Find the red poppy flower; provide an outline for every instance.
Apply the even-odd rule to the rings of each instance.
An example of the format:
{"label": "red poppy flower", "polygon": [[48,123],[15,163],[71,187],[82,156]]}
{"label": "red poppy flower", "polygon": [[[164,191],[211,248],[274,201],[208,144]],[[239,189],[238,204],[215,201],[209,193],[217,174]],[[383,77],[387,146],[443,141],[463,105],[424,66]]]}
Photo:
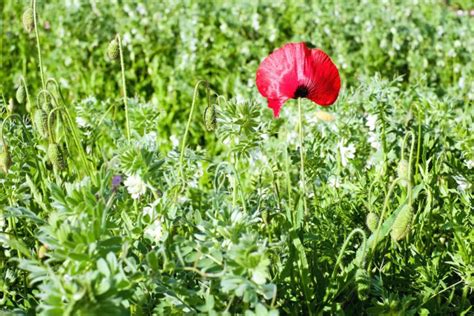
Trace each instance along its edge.
{"label": "red poppy flower", "polygon": [[320,105],[324,106],[328,106],[334,103],[338,96],[340,88],[340,79],[338,69],[326,53],[318,49],[309,49],[305,43],[289,43],[273,52],[261,62],[256,75],[256,83],[259,91],[268,101],[268,107],[272,109],[275,117],[278,117],[281,107],[288,99],[307,98]]}

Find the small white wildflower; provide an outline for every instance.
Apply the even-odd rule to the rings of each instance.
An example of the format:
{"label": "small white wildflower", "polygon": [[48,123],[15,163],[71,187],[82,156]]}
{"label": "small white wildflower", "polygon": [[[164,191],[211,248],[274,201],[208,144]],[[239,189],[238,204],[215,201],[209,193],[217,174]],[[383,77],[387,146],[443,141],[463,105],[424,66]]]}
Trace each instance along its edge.
{"label": "small white wildflower", "polygon": [[144,5],[140,3],[140,4],[137,5],[136,10],[140,15],[146,15],[147,13],[147,11]]}
{"label": "small white wildflower", "polygon": [[177,148],[179,145],[179,140],[176,135],[171,135],[170,138],[170,140],[172,144],[173,148]]}
{"label": "small white wildflower", "polygon": [[122,44],[125,46],[129,45],[131,43],[132,39],[132,37],[130,33],[128,32],[126,32],[123,36],[122,40]]}
{"label": "small white wildflower", "polygon": [[245,103],[245,99],[244,96],[240,95],[242,94],[237,94],[235,98],[235,102],[238,104],[243,104]]}
{"label": "small white wildflower", "polygon": [[162,223],[160,219],[156,219],[156,220],[146,227],[144,231],[144,236],[153,242],[158,243],[161,239],[163,235]]}
{"label": "small white wildflower", "polygon": [[287,135],[287,142],[290,144],[295,144],[297,141],[298,137],[298,133],[294,130],[290,131]]}
{"label": "small white wildflower", "polygon": [[333,175],[331,175],[328,179],[328,183],[331,187],[340,188],[341,186],[341,182],[339,178],[340,177],[337,177]]}
{"label": "small white wildflower", "polygon": [[3,214],[0,213],[0,230],[4,230],[3,229],[6,225],[6,221]]}
{"label": "small white wildflower", "polygon": [[466,163],[466,165],[468,169],[472,169],[474,166],[474,160],[467,160]]}
{"label": "small white wildflower", "polygon": [[377,119],[377,115],[368,114],[366,118],[367,120],[366,125],[369,129],[370,131],[374,131],[376,127]]}
{"label": "small white wildflower", "polygon": [[133,199],[137,199],[146,192],[146,185],[143,181],[139,175],[131,175],[125,180],[124,184],[127,188],[128,191],[131,195]]}
{"label": "small white wildflower", "polygon": [[77,116],[76,119],[76,123],[77,123],[79,127],[83,128],[87,126],[87,121],[83,117]]}
{"label": "small white wildflower", "polygon": [[198,183],[197,179],[190,179],[192,180],[188,181],[188,186],[191,188],[198,188]]}
{"label": "small white wildflower", "polygon": [[338,144],[338,146],[341,158],[341,162],[344,168],[345,167],[346,167],[349,160],[354,158],[356,150],[354,145],[352,144],[350,144],[347,146],[344,145],[344,141],[342,139]]}
{"label": "small white wildflower", "polygon": [[142,213],[143,211],[143,216],[149,216],[149,218],[153,218],[154,214],[154,208],[151,206],[146,206],[145,208],[144,206]]}
{"label": "small white wildflower", "polygon": [[460,89],[464,89],[465,85],[465,80],[463,75],[459,80],[458,82],[458,86]]}
{"label": "small white wildflower", "polygon": [[252,26],[255,31],[258,31],[260,27],[259,18],[257,14],[254,14],[252,17]]}
{"label": "small white wildflower", "polygon": [[377,150],[379,150],[381,148],[381,144],[376,133],[374,132],[369,132],[368,142],[370,143],[371,147]]}
{"label": "small white wildflower", "polygon": [[157,133],[153,131],[151,132],[146,134],[142,137],[140,141],[141,147],[142,147],[150,151],[154,151],[156,149],[156,145]]}
{"label": "small white wildflower", "polygon": [[454,176],[454,178],[458,185],[457,189],[463,192],[464,192],[470,189],[471,185],[471,184],[467,179],[460,175],[457,176]]}

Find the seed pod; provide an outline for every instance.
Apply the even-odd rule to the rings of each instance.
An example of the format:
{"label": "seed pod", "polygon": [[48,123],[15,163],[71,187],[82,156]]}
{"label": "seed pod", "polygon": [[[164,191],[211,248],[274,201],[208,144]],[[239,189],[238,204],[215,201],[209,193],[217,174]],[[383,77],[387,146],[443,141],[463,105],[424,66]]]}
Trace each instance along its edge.
{"label": "seed pod", "polygon": [[65,169],[66,167],[66,162],[65,158],[61,149],[57,144],[53,143],[50,143],[48,147],[48,157],[53,167],[60,171]]}
{"label": "seed pod", "polygon": [[370,231],[373,232],[376,230],[378,225],[379,219],[378,215],[373,212],[371,212],[367,215],[366,220],[366,224]]}
{"label": "seed pod", "polygon": [[48,127],[47,123],[48,117],[46,113],[46,112],[41,109],[37,109],[34,114],[34,123],[38,132],[42,138],[47,138],[48,136]]}
{"label": "seed pod", "polygon": [[411,222],[413,216],[413,212],[411,208],[407,206],[401,210],[397,216],[393,224],[391,229],[391,233],[390,233],[393,240],[397,241],[402,239],[405,238],[409,231]]}
{"label": "seed pod", "polygon": [[11,156],[6,145],[4,145],[3,148],[2,152],[0,154],[0,171],[1,171],[6,174],[11,166],[12,165],[12,161]]}
{"label": "seed pod", "polygon": [[23,14],[22,20],[23,24],[24,27],[27,32],[30,33],[34,30],[34,22],[33,9],[31,8],[27,8]]}
{"label": "seed pod", "polygon": [[355,275],[355,281],[357,288],[357,293],[359,300],[363,301],[367,300],[369,295],[371,283],[371,279],[368,273],[365,269],[361,268],[358,268]]}
{"label": "seed pod", "polygon": [[17,100],[19,104],[23,104],[25,100],[26,95],[24,86],[21,83],[16,92],[16,100]]}
{"label": "seed pod", "polygon": [[115,37],[109,44],[107,52],[108,57],[112,60],[116,60],[119,56],[119,44],[117,39]]}
{"label": "seed pod", "polygon": [[408,185],[408,181],[409,181],[408,177],[409,165],[408,161],[406,159],[402,159],[399,163],[397,167],[397,174],[400,179],[400,183],[403,187],[404,186]]}
{"label": "seed pod", "polygon": [[209,131],[214,131],[217,125],[217,117],[216,112],[215,105],[211,105],[211,106],[206,107],[204,114],[204,118],[206,129]]}

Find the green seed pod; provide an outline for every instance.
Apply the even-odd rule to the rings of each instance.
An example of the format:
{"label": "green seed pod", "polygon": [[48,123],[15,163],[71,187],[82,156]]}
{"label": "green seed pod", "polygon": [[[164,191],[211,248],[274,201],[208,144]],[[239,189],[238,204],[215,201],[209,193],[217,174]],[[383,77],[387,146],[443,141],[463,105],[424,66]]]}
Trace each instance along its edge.
{"label": "green seed pod", "polygon": [[11,156],[6,145],[4,145],[3,148],[2,152],[0,154],[0,171],[1,171],[6,174],[11,166],[12,165],[12,161]]}
{"label": "green seed pod", "polygon": [[108,57],[112,60],[116,60],[119,56],[119,44],[117,39],[115,38],[110,42],[108,47],[107,52]]}
{"label": "green seed pod", "polygon": [[21,83],[16,92],[16,99],[19,104],[23,104],[25,100],[26,95],[24,86]]}
{"label": "green seed pod", "polygon": [[373,232],[376,230],[378,225],[379,219],[378,215],[373,212],[371,212],[367,215],[366,220],[366,224],[370,231]]}
{"label": "green seed pod", "polygon": [[214,131],[217,126],[217,117],[216,112],[215,105],[211,105],[211,106],[206,107],[204,114],[204,118],[206,129],[209,131]]}
{"label": "green seed pod", "polygon": [[411,208],[407,206],[401,210],[397,216],[392,226],[391,233],[390,233],[393,240],[397,241],[402,239],[405,238],[409,231],[411,222],[413,216],[413,212]]}
{"label": "green seed pod", "polygon": [[359,268],[358,268],[355,275],[355,281],[357,288],[357,293],[359,300],[363,301],[367,300],[369,295],[371,283],[371,279],[368,273],[365,269]]}
{"label": "green seed pod", "polygon": [[23,24],[24,27],[27,32],[30,33],[34,30],[34,20],[33,9],[31,8],[27,8],[23,14],[22,20]]}
{"label": "green seed pod", "polygon": [[65,158],[61,149],[57,144],[53,143],[50,143],[48,147],[48,157],[53,167],[61,171],[65,169],[66,167],[66,162]]}
{"label": "green seed pod", "polygon": [[48,127],[47,123],[48,117],[46,113],[46,112],[41,109],[37,109],[34,114],[34,124],[38,132],[42,138],[47,138],[48,136]]}
{"label": "green seed pod", "polygon": [[397,174],[400,179],[400,184],[404,186],[408,185],[408,181],[409,181],[408,177],[409,165],[408,161],[406,159],[402,159],[399,163],[397,167]]}

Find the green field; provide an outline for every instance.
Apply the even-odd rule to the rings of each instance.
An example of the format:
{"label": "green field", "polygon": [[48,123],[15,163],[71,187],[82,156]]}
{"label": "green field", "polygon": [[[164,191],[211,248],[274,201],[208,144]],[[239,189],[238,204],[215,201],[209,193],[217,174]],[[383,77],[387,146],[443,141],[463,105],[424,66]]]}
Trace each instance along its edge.
{"label": "green field", "polygon": [[[474,315],[474,3],[470,0],[321,0],[309,1],[259,0],[208,1],[204,0],[114,1],[81,0],[27,1],[5,0],[1,5],[0,127],[0,315],[395,315]],[[336,103],[323,108],[307,99],[289,100],[275,119],[255,83],[258,66],[272,51],[294,41],[325,50],[339,70],[342,86]]]}

